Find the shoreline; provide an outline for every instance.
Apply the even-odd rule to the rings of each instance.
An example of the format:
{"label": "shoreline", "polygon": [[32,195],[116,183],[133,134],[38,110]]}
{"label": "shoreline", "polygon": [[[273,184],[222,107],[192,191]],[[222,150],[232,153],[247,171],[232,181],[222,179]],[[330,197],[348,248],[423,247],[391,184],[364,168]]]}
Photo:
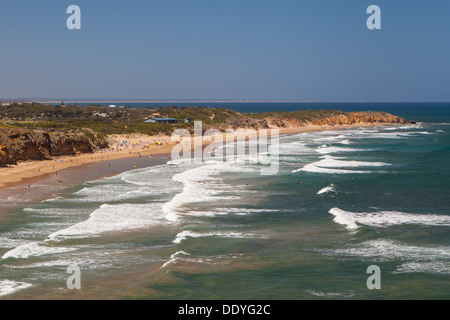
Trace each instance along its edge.
{"label": "shoreline", "polygon": [[[48,160],[41,160],[21,162],[16,165],[11,165],[8,167],[0,168],[0,190],[6,188],[29,184],[42,179],[47,179],[53,176],[57,176],[67,169],[80,168],[98,163],[135,158],[141,158],[148,159],[165,157],[168,161],[173,148],[178,143],[170,141],[171,136],[151,136],[135,134],[133,135],[115,135],[110,137],[116,141],[113,147],[95,152],[72,156],[63,156]],[[372,127],[380,125],[394,125],[396,124],[364,123],[354,125],[332,125],[322,126],[310,125],[301,127],[289,128],[272,128],[278,129],[280,135],[284,135],[318,131],[339,130],[343,129],[367,127]],[[119,151],[118,143],[123,140],[127,140],[127,145],[123,147]],[[209,141],[203,141],[203,145],[211,143]],[[99,175],[98,180],[106,175]],[[236,129],[236,134],[239,135],[240,131]],[[159,141],[162,145],[156,145]]]}
{"label": "shoreline", "polygon": [[[109,137],[117,141],[111,145],[115,146],[106,149],[102,149],[96,152],[77,155],[70,155],[57,157],[47,160],[33,160],[21,162],[15,165],[10,165],[4,168],[0,168],[0,189],[7,187],[12,187],[19,184],[33,181],[38,178],[44,178],[53,175],[57,176],[61,172],[69,168],[80,167],[84,165],[90,165],[100,162],[109,162],[120,159],[149,157],[150,156],[155,157],[162,154],[170,154],[174,143],[167,143],[170,137],[162,136],[130,135],[115,135]],[[128,142],[127,146],[117,148],[117,143],[126,139]],[[163,145],[156,145],[159,141]],[[138,141],[142,141],[141,145]]]}

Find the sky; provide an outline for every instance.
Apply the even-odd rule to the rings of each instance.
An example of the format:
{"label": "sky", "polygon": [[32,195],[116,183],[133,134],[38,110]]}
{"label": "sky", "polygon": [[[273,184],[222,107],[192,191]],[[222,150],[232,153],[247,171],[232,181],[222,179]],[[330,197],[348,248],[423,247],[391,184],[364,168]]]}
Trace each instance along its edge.
{"label": "sky", "polygon": [[[309,101],[450,101],[450,0],[308,0],[69,0],[0,0],[0,99],[29,98],[56,99],[166,100],[179,99]],[[65,24],[69,16],[66,12],[69,5],[78,5],[81,9],[81,30],[69,30]],[[370,16],[366,11],[370,5],[378,5],[381,10],[381,30],[369,30],[365,23]]]}

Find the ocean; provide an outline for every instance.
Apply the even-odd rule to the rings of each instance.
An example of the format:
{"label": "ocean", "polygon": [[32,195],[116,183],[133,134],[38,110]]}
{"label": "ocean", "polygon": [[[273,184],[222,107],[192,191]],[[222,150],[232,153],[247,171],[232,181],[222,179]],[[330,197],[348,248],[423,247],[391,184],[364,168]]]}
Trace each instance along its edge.
{"label": "ocean", "polygon": [[[0,213],[0,299],[278,299],[450,299],[450,293],[450,150],[450,103],[339,104],[319,103],[321,108],[346,111],[383,110],[419,122],[415,125],[387,125],[286,135],[279,137],[279,172],[268,177],[260,174],[266,163],[248,163],[244,155],[226,163],[212,159],[195,165],[188,161],[178,161],[130,170],[111,176],[73,185],[60,195],[31,203],[24,202]],[[287,103],[278,109],[276,103],[236,103],[233,108],[242,112],[258,112],[294,108]],[[69,265],[78,265],[81,276],[81,290],[71,290],[66,285]],[[378,266],[381,289],[368,289],[369,266]],[[311,104],[306,103],[296,109],[312,109]]]}

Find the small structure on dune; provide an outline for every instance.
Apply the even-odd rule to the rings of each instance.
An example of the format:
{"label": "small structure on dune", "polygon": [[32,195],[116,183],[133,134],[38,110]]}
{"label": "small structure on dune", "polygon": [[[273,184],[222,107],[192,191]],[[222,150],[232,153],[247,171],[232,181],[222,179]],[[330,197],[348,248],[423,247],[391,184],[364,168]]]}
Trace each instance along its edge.
{"label": "small structure on dune", "polygon": [[178,123],[178,119],[170,118],[152,118],[144,121],[146,123],[159,123],[174,124]]}

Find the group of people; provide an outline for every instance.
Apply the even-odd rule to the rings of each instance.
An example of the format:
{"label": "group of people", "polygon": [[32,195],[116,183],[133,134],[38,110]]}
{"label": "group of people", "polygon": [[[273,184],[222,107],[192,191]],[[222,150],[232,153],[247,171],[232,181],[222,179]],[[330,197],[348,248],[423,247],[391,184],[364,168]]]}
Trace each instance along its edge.
{"label": "group of people", "polygon": [[153,142],[148,141],[144,142],[142,140],[136,141],[123,140],[122,142],[115,144],[115,146],[110,148],[109,151],[116,151],[116,152],[125,150],[142,149],[148,149],[152,147],[153,146],[161,146],[165,144],[168,144],[167,139],[162,138],[164,139],[160,139],[157,141],[153,140]]}

